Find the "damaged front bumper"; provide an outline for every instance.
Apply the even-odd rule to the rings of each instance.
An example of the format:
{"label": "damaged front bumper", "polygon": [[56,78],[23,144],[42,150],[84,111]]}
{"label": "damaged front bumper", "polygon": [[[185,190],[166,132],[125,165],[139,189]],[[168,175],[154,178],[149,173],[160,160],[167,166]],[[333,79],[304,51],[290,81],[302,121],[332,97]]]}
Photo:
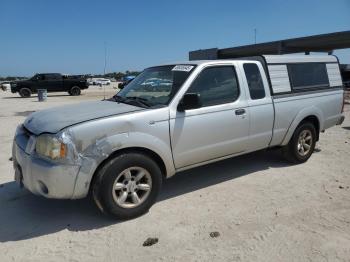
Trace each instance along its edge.
{"label": "damaged front bumper", "polygon": [[[21,187],[23,186],[34,194],[43,196],[48,198],[63,199],[76,199],[85,197],[89,191],[89,185],[96,163],[88,158],[77,156],[73,153],[66,159],[58,161],[52,161],[38,155],[35,151],[35,146],[37,137],[22,126],[18,126],[13,144],[12,153],[13,164],[15,171],[15,179]],[[69,135],[65,134],[62,136],[70,150],[75,151],[74,145],[71,141]]]}
{"label": "damaged front bumper", "polygon": [[48,198],[65,199],[73,199],[74,195],[75,183],[79,172],[80,166],[74,165],[67,165],[51,163],[46,160],[28,154],[14,142],[13,151],[13,163],[15,170],[15,179],[19,184],[24,186],[27,189],[34,194],[43,196]]}

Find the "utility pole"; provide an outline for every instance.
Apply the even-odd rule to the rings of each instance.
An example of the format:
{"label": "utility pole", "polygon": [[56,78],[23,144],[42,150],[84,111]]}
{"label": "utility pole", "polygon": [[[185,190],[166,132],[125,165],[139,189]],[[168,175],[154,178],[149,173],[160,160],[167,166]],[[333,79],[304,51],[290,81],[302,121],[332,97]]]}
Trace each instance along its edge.
{"label": "utility pole", "polygon": [[257,30],[258,29],[254,28],[254,44],[256,44],[256,40]]}
{"label": "utility pole", "polygon": [[[104,43],[104,78],[106,73],[107,57],[107,53],[106,40]],[[106,88],[105,86],[107,85],[104,85],[104,90],[103,88],[104,92],[104,100],[106,99],[105,88]]]}
{"label": "utility pole", "polygon": [[104,76],[106,74],[106,70],[107,60],[107,53],[106,40],[104,43]]}

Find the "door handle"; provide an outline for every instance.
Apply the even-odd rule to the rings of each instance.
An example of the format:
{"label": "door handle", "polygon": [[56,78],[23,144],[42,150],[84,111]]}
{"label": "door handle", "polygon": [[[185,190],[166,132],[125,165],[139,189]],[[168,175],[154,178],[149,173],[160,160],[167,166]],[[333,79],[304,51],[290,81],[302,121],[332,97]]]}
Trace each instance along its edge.
{"label": "door handle", "polygon": [[235,109],[235,114],[238,115],[242,115],[246,113],[245,109],[237,109],[236,111]]}

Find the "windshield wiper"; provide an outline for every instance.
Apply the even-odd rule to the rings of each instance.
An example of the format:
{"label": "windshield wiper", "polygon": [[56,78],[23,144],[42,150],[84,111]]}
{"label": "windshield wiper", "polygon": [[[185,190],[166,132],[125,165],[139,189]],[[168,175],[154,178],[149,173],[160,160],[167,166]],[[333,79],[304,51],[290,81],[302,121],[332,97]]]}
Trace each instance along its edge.
{"label": "windshield wiper", "polygon": [[120,95],[115,95],[111,98],[115,100],[115,102],[124,102],[125,101],[125,97],[119,96]]}
{"label": "windshield wiper", "polygon": [[131,96],[129,97],[125,97],[125,99],[129,99],[133,101],[137,102],[137,103],[147,107],[151,107],[152,106],[147,99],[140,97]]}
{"label": "windshield wiper", "polygon": [[131,104],[133,105],[137,104],[136,106],[146,107],[150,107],[152,106],[149,102],[148,104],[148,100],[143,98],[137,97],[124,97],[119,95],[115,95],[110,99],[112,100],[119,103]]}

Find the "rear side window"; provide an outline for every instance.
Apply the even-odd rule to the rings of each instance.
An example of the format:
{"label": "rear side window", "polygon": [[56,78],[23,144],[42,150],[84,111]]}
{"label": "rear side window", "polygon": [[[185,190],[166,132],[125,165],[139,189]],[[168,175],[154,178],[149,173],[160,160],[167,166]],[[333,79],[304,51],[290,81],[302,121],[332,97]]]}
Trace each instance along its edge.
{"label": "rear side window", "polygon": [[301,89],[308,89],[320,87],[328,87],[329,85],[328,75],[327,73],[326,64],[322,63],[302,63],[298,64],[288,64],[288,70],[290,78],[292,89],[296,90]]}
{"label": "rear side window", "polygon": [[223,104],[235,101],[239,95],[239,89],[235,71],[234,67],[228,66],[220,66],[218,67],[211,67],[203,70],[200,74],[194,81],[187,92],[188,93],[196,93],[200,94],[200,97],[203,107],[216,105]]}
{"label": "rear side window", "polygon": [[261,99],[265,97],[265,93],[264,86],[260,72],[260,71],[257,65],[253,63],[248,63],[243,65],[243,66],[247,81],[251,99],[255,100],[257,99]]}
{"label": "rear side window", "polygon": [[46,74],[45,76],[45,80],[61,80],[62,78],[62,76],[58,74]]}
{"label": "rear side window", "polygon": [[44,80],[45,79],[44,75],[37,75],[36,78],[38,80]]}

